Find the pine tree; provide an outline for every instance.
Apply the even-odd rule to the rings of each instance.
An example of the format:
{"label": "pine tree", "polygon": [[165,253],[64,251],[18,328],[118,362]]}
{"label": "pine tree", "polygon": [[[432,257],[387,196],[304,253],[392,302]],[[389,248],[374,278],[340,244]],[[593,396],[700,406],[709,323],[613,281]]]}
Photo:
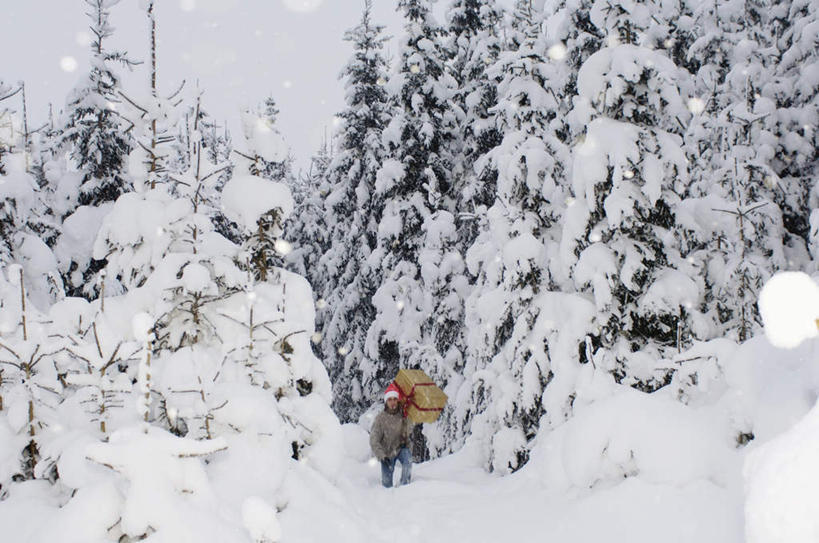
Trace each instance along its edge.
{"label": "pine tree", "polygon": [[554,287],[548,255],[554,252],[559,236],[557,221],[567,195],[565,165],[569,151],[556,135],[559,104],[547,90],[549,76],[558,66],[549,60],[545,43],[531,12],[523,13],[517,9],[520,44],[517,50],[505,53],[489,71],[502,78],[497,109],[503,141],[487,154],[488,166],[498,173],[496,201],[488,211],[486,225],[470,249],[467,258],[470,268],[478,276],[476,288],[468,300],[468,358],[474,365],[466,369],[466,383],[479,371],[483,376],[471,393],[476,410],[460,409],[461,437],[472,426],[472,433],[489,442],[489,466],[498,470],[518,469],[528,458],[527,442],[536,434],[543,411],[542,396],[552,374],[546,330],[536,325],[544,308],[544,294]]}
{"label": "pine tree", "polygon": [[135,151],[144,169],[140,171],[131,171],[135,188],[141,190],[143,184],[152,189],[159,183],[167,182],[167,176],[170,170],[175,138],[174,129],[179,121],[179,106],[184,102],[180,96],[185,86],[184,80],[174,92],[167,96],[160,96],[158,86],[159,73],[157,64],[158,56],[157,20],[154,0],[150,0],[144,5],[149,25],[150,69],[149,76],[149,95],[138,100],[133,99],[121,91],[120,95],[133,110],[124,113],[128,118],[134,129]]}
{"label": "pine tree", "polygon": [[560,255],[577,289],[594,297],[599,331],[592,339],[595,349],[583,351],[583,359],[593,355],[597,366],[607,368],[618,382],[651,391],[667,383],[669,372],[654,367],[664,353],[679,349],[689,340],[691,320],[702,295],[696,283],[687,276],[687,267],[669,233],[673,233],[679,196],[687,190],[687,169],[680,139],[690,115],[682,96],[688,92],[688,77],[660,50],[652,49],[651,33],[662,10],[651,5],[616,4],[598,12],[594,6],[590,14],[596,34],[606,37],[608,46],[589,56],[578,71],[573,123],[586,128],[582,139],[574,148],[572,183],[575,200],[566,212]]}
{"label": "pine tree", "polygon": [[[286,242],[280,252],[287,269],[306,278],[312,285],[316,285],[315,295],[320,299],[323,283],[320,279],[319,258],[329,249],[329,241],[325,219],[324,200],[328,194],[327,174],[332,154],[326,141],[317,154],[312,157],[310,169],[306,173],[302,173],[297,180],[291,178],[287,184],[291,187],[296,204],[296,211],[285,224]],[[319,319],[322,319],[323,299],[319,305]]]}
{"label": "pine tree", "polygon": [[816,83],[814,74],[819,70],[819,55],[815,28],[819,25],[819,6],[814,2],[800,0],[794,2],[761,7],[760,12],[768,14],[769,26],[783,30],[774,34],[779,55],[773,63],[774,79],[770,89],[771,97],[776,103],[776,111],[772,119],[765,119],[776,136],[776,150],[772,158],[772,166],[779,180],[778,200],[783,212],[783,223],[788,232],[804,239],[808,238],[810,210],[815,208],[819,192],[814,181],[819,173],[819,132],[816,128],[819,123],[819,87]]}
{"label": "pine tree", "polygon": [[[444,71],[445,56],[442,44],[442,30],[433,19],[427,0],[402,0],[398,4],[404,15],[406,34],[402,40],[400,64],[391,84],[397,111],[385,132],[385,140],[389,146],[387,158],[378,174],[375,187],[376,197],[384,199],[384,210],[379,220],[377,246],[370,259],[381,282],[372,299],[378,315],[368,331],[366,356],[369,363],[362,368],[363,396],[368,403],[392,380],[400,367],[420,367],[439,380],[446,375],[444,357],[449,353],[438,351],[438,339],[445,336],[457,304],[449,295],[456,290],[463,262],[457,253],[455,223],[452,211],[452,159],[449,146],[453,139],[454,114],[450,103],[455,82]],[[444,295],[435,298],[436,291]]]}
{"label": "pine tree", "polygon": [[10,151],[16,138],[13,119],[14,111],[9,105],[9,101],[20,89],[13,89],[12,86],[0,80],[0,111],[0,174],[5,174],[2,164],[3,156]]}
{"label": "pine tree", "polygon": [[707,290],[705,308],[716,322],[716,335],[727,335],[743,341],[750,337],[760,324],[756,301],[763,282],[776,271],[786,265],[785,246],[789,241],[782,212],[800,198],[782,184],[774,168],[774,148],[767,143],[776,140],[770,114],[777,114],[767,50],[773,44],[773,37],[765,32],[760,24],[768,10],[756,3],[747,3],[741,9],[717,10],[704,4],[696,14],[700,26],[704,27],[703,38],[693,43],[690,55],[703,59],[695,78],[699,97],[694,104],[697,114],[685,137],[695,182],[690,187],[691,197],[686,207],[708,206],[713,227],[703,231],[692,226],[684,236],[691,258],[704,270]]}
{"label": "pine tree", "polygon": [[[57,241],[57,253],[66,254],[70,249],[60,249],[60,245],[75,246],[70,239],[79,235],[88,236],[89,232],[77,232],[91,224],[99,224],[105,206],[132,189],[132,182],[127,169],[127,158],[134,144],[129,124],[120,116],[120,80],[115,71],[115,63],[131,68],[133,62],[122,52],[105,49],[105,40],[112,36],[114,30],[109,21],[110,9],[118,1],[98,0],[86,0],[93,38],[91,53],[91,68],[85,80],[69,94],[59,145],[69,155],[77,177],[66,168],[66,174],[57,179],[58,185],[52,189],[52,208],[63,211],[62,241]],[[89,254],[72,254],[60,263],[67,294],[92,298],[97,295],[101,280],[99,273],[105,265],[104,260],[93,260]]]}
{"label": "pine tree", "polygon": [[243,126],[245,139],[249,148],[246,152],[234,151],[239,155],[250,161],[248,170],[251,174],[275,181],[290,182],[293,178],[293,159],[277,127],[279,110],[273,97],[267,97],[262,105],[254,110],[245,110],[243,117]]}
{"label": "pine tree", "polygon": [[318,262],[318,278],[313,283],[316,292],[324,301],[324,310],[319,310],[321,340],[319,347],[334,386],[334,409],[343,421],[354,421],[367,406],[367,398],[363,397],[361,389],[361,366],[365,364],[366,333],[377,315],[371,299],[379,282],[370,267],[369,259],[376,244],[378,221],[382,204],[375,194],[376,175],[386,153],[381,137],[390,115],[386,89],[387,67],[383,52],[386,37],[382,36],[384,26],[373,24],[371,17],[372,3],[367,1],[360,24],[345,33],[345,40],[352,43],[354,52],[341,74],[345,81],[347,107],[338,115],[344,121],[336,138],[339,146],[327,172],[328,192],[324,200],[328,246]]}
{"label": "pine tree", "polygon": [[119,64],[130,68],[134,64],[123,52],[106,50],[104,41],[113,35],[114,29],[109,23],[110,9],[119,2],[107,0],[85,0],[90,9],[88,15],[91,20],[91,31],[94,37],[91,54],[91,69],[85,81],[72,91],[67,103],[66,118],[61,137],[62,144],[69,149],[71,157],[82,174],[77,204],[96,206],[104,202],[110,202],[132,188],[126,172],[126,158],[134,144],[127,124],[116,110],[121,102],[119,94],[120,80],[113,65]]}
{"label": "pine tree", "polygon": [[458,115],[458,148],[455,153],[453,176],[453,193],[458,199],[456,203],[459,238],[459,245],[464,252],[477,236],[481,215],[493,203],[497,171],[490,168],[476,169],[476,163],[490,150],[500,143],[501,135],[495,116],[491,111],[497,103],[497,86],[500,80],[487,74],[487,68],[496,62],[501,51],[502,41],[499,34],[503,20],[503,13],[494,0],[455,0],[447,11],[450,60],[448,66],[458,88],[452,99]]}
{"label": "pine tree", "polygon": [[50,246],[57,232],[56,221],[46,203],[45,191],[40,187],[35,176],[36,157],[38,152],[40,138],[26,132],[25,124],[10,104],[10,98],[21,95],[24,86],[20,85],[14,90],[0,83],[0,136],[0,266],[15,263],[21,265],[26,275],[26,288],[37,307],[44,308],[62,295],[63,286]]}
{"label": "pine tree", "polygon": [[[157,340],[159,347],[174,350],[206,340],[215,333],[213,321],[207,314],[207,307],[215,301],[223,298],[242,284],[242,274],[236,265],[236,254],[213,254],[214,248],[227,249],[231,244],[217,231],[217,221],[220,216],[219,192],[220,176],[231,167],[227,162],[214,163],[209,158],[209,154],[218,160],[224,157],[205,144],[210,126],[200,124],[208,118],[202,111],[199,97],[192,115],[190,161],[189,168],[180,174],[171,176],[175,192],[187,208],[166,227],[176,248],[176,254],[171,258],[164,258],[162,264],[165,274],[172,272],[176,279],[165,287],[169,309],[158,319]],[[157,271],[160,277],[164,271]]]}

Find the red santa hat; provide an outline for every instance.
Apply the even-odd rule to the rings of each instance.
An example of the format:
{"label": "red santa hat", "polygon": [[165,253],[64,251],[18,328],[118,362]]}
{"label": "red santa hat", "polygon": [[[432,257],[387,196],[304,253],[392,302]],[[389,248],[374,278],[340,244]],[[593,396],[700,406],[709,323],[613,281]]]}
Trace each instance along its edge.
{"label": "red santa hat", "polygon": [[390,398],[394,398],[398,399],[400,396],[400,391],[396,384],[393,381],[387,388],[384,395],[384,399],[385,401]]}

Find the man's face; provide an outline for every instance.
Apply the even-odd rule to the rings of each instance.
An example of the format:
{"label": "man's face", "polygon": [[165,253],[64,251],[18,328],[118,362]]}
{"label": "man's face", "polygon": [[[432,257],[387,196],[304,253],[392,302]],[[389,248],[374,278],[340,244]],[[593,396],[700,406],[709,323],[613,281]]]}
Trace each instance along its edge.
{"label": "man's face", "polygon": [[386,400],[386,404],[389,409],[392,410],[396,408],[398,404],[398,399],[394,397],[391,397]]}

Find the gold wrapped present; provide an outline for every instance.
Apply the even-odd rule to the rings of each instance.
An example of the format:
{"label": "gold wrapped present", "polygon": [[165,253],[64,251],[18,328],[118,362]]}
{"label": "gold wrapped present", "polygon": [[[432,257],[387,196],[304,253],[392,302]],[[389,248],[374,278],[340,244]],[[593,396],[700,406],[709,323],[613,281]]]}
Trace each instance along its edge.
{"label": "gold wrapped present", "polygon": [[431,423],[437,420],[447,401],[447,396],[432,380],[423,370],[414,370],[400,369],[395,379],[396,384],[402,392],[402,396],[405,401],[405,412],[413,423]]}

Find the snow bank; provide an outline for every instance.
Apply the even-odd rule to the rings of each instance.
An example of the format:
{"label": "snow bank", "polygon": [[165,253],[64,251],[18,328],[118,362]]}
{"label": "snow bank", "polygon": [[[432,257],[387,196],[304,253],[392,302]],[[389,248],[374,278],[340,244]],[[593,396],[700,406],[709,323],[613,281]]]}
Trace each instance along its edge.
{"label": "snow bank", "polygon": [[745,511],[746,521],[746,542],[751,543],[811,543],[816,541],[819,533],[819,500],[817,496],[819,489],[819,406],[813,408],[807,416],[784,434],[749,454],[744,471],[747,482]]}
{"label": "snow bank", "polygon": [[732,467],[737,465],[726,421],[708,409],[695,409],[659,395],[650,395],[622,386],[616,394],[577,409],[574,417],[551,433],[545,434],[532,451],[531,467],[548,487],[564,489],[610,486],[630,477],[638,477],[643,481],[658,484],[681,485],[702,479],[715,481],[725,486],[730,480]]}

